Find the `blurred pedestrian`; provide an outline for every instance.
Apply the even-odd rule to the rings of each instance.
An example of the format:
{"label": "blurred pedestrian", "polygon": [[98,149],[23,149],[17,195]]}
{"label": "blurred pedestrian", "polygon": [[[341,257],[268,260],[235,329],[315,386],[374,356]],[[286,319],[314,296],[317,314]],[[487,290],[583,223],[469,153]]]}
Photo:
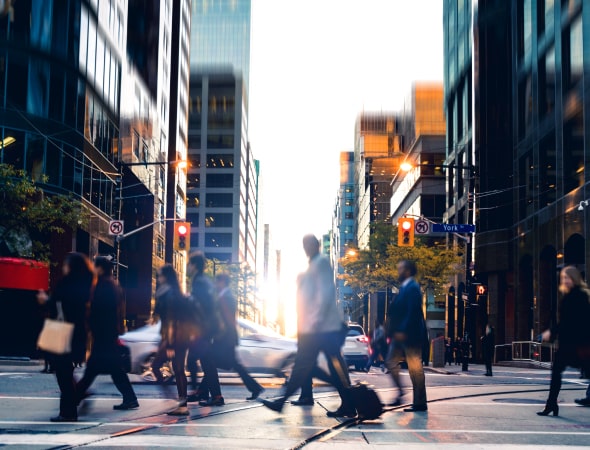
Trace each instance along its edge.
{"label": "blurred pedestrian", "polygon": [[[210,356],[215,360],[217,368],[231,369],[238,373],[244,384],[251,394],[246,400],[255,400],[265,389],[253,378],[249,374],[239,360],[236,351],[239,341],[236,318],[237,308],[237,301],[231,290],[230,283],[231,280],[229,274],[223,273],[215,276],[215,284],[217,292],[217,307],[224,325],[224,332],[213,339],[212,352]],[[206,379],[201,382],[200,391],[205,392],[208,388],[208,380]]]}
{"label": "blurred pedestrian", "polygon": [[373,333],[370,345],[371,347],[371,354],[365,367],[365,371],[369,372],[371,367],[377,362],[385,359],[386,355],[387,343],[385,334],[385,330],[382,323],[380,319],[376,319],[373,331]]}
{"label": "blurred pedestrian", "polygon": [[461,347],[462,341],[460,337],[459,337],[454,341],[453,348],[453,353],[455,365],[460,365],[461,363]]}
{"label": "blurred pedestrian", "polygon": [[89,303],[95,283],[95,279],[91,264],[88,258],[80,253],[68,253],[62,266],[63,276],[49,297],[44,291],[40,291],[37,297],[41,304],[47,304],[51,312],[51,318],[57,318],[59,308],[63,313],[64,321],[74,324],[70,353],[62,355],[52,355],[51,358],[60,390],[60,402],[59,415],[51,418],[51,422],[76,422],[78,417],[77,410],[76,383],[73,375],[75,364],[80,364],[85,360],[87,340],[87,315]]}
{"label": "blurred pedestrian", "polygon": [[486,327],[485,334],[481,337],[482,344],[482,348],[483,358],[485,363],[486,369],[485,376],[493,376],[492,370],[492,366],[494,354],[495,346],[495,335],[493,327],[488,324]]}
{"label": "blurred pedestrian", "polygon": [[337,410],[328,412],[328,417],[353,417],[357,414],[349,391],[350,383],[347,367],[342,356],[341,348],[344,342],[345,327],[336,303],[336,293],[332,268],[328,258],[320,254],[320,242],[314,235],[306,235],[303,239],[304,250],[309,259],[309,266],[306,272],[299,277],[298,314],[298,347],[292,374],[280,398],[274,401],[263,400],[263,404],[274,411],[280,412],[288,398],[305,383],[309,383],[310,377],[313,373],[320,351],[325,354],[329,366],[331,383],[337,388],[342,402]]}
{"label": "blurred pedestrian", "polygon": [[469,334],[466,332],[461,341],[461,353],[462,371],[469,371],[469,363],[471,351],[471,342]]}
{"label": "blurred pedestrian", "polygon": [[190,402],[198,400],[200,406],[221,406],[225,404],[222,394],[215,359],[211,352],[212,340],[221,330],[222,323],[220,322],[215,303],[216,294],[214,285],[209,276],[205,275],[206,258],[202,252],[196,251],[189,256],[188,274],[192,277],[190,298],[198,315],[200,334],[198,338],[193,342],[189,348],[187,363],[193,384],[196,386],[197,360],[200,360],[204,375],[201,383],[204,388],[199,387],[195,393],[189,395],[188,400]]}
{"label": "blurred pedestrian", "polygon": [[192,313],[190,303],[187,297],[182,293],[177,274],[171,264],[167,264],[158,269],[158,287],[156,291],[156,304],[153,313],[160,319],[161,327],[161,342],[156,356],[152,364],[152,370],[156,380],[161,384],[165,383],[160,369],[166,361],[171,360],[178,394],[178,404],[176,408],[170,411],[167,415],[188,415],[187,398],[187,380],[185,370],[185,360],[189,346],[198,336],[198,331],[195,314]]}
{"label": "blurred pedestrian", "polygon": [[[559,340],[559,346],[555,354],[551,374],[550,392],[544,410],[536,413],[541,416],[546,416],[552,413],[558,417],[559,409],[557,401],[561,386],[562,374],[567,366],[582,368],[590,368],[590,315],[590,292],[579,271],[573,266],[565,266],[560,273],[560,283],[559,290],[563,296],[559,307],[559,324],[543,332],[541,336],[543,341],[552,341]],[[578,404],[590,404],[588,392],[586,399],[577,399]]]}
{"label": "blurred pedestrian", "polygon": [[127,410],[140,407],[136,395],[126,373],[123,368],[121,353],[121,346],[117,337],[125,332],[124,317],[124,301],[122,292],[118,284],[113,278],[113,263],[105,257],[100,256],[95,258],[94,269],[97,279],[95,290],[90,302],[90,310],[88,319],[89,329],[92,339],[91,350],[83,377],[76,385],[77,403],[81,401],[88,396],[87,390],[99,374],[109,374],[115,386],[123,396],[122,403],[112,407],[116,410]]}
{"label": "blurred pedestrian", "polygon": [[388,313],[389,320],[388,335],[392,338],[386,362],[388,368],[391,374],[394,384],[398,389],[398,398],[391,404],[396,406],[401,404],[401,398],[403,394],[403,389],[400,377],[400,365],[404,357],[407,364],[413,388],[413,402],[411,407],[403,410],[407,412],[416,412],[427,411],[427,401],[423,363],[423,348],[428,338],[422,306],[422,295],[419,284],[415,279],[417,268],[414,261],[402,260],[397,264],[398,278],[401,284],[399,292],[390,305]]}
{"label": "blurred pedestrian", "polygon": [[448,364],[449,366],[452,365],[453,359],[453,347],[452,340],[450,337],[446,339],[445,344],[445,365]]}

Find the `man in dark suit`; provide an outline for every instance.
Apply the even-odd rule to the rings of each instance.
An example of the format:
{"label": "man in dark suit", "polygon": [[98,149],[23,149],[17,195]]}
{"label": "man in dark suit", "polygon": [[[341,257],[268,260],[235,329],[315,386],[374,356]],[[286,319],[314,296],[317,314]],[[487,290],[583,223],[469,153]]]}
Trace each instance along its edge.
{"label": "man in dark suit", "polygon": [[424,344],[427,339],[426,325],[422,308],[422,296],[419,285],[414,278],[417,272],[416,264],[412,261],[404,260],[397,264],[399,281],[401,285],[398,294],[389,307],[388,315],[389,319],[388,334],[391,338],[391,342],[386,362],[394,383],[399,390],[399,396],[393,405],[400,405],[403,392],[400,376],[400,363],[405,357],[413,387],[413,405],[403,411],[411,412],[427,411],[427,404],[424,372],[422,362],[422,353]]}

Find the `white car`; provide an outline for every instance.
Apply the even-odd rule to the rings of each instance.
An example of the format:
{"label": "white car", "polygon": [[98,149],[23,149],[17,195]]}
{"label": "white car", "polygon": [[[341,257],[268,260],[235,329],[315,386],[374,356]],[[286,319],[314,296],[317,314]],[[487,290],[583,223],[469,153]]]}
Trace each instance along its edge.
{"label": "white car", "polygon": [[362,371],[366,366],[370,356],[370,352],[369,339],[366,335],[361,325],[353,323],[348,323],[348,330],[343,349],[344,358],[349,367],[353,365],[357,371]]}
{"label": "white car", "polygon": [[[266,373],[278,376],[286,376],[292,367],[297,349],[296,340],[285,337],[267,328],[245,319],[239,318],[237,322],[240,341],[237,350],[239,360],[250,373]],[[161,337],[160,334],[161,322],[152,325],[148,325],[126,333],[120,337],[121,343],[128,346],[131,351],[132,373],[142,374],[147,379],[153,380],[153,374],[151,374],[151,363],[157,352]],[[170,369],[164,367],[164,371]]]}

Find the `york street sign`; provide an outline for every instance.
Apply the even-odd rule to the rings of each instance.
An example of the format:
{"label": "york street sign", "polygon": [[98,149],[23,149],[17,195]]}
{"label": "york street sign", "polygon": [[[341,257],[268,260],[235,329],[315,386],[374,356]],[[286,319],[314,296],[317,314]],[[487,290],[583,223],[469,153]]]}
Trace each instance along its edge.
{"label": "york street sign", "polygon": [[431,228],[432,232],[436,232],[451,233],[451,232],[458,233],[475,233],[475,225],[467,224],[432,224]]}

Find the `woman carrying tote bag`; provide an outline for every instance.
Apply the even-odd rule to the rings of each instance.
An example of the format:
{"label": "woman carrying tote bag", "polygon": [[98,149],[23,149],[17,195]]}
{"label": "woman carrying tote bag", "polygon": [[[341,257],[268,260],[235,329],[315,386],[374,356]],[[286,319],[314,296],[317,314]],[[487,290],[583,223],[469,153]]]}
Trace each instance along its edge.
{"label": "woman carrying tote bag", "polygon": [[74,325],[70,353],[50,356],[61,394],[59,415],[51,418],[51,422],[77,422],[77,405],[75,389],[74,365],[84,362],[86,353],[87,337],[87,311],[95,280],[90,261],[85,255],[78,253],[69,253],[63,264],[63,278],[59,281],[50,297],[43,291],[39,291],[38,298],[39,303],[47,303],[52,318],[57,318],[59,306],[63,312],[63,320]]}

